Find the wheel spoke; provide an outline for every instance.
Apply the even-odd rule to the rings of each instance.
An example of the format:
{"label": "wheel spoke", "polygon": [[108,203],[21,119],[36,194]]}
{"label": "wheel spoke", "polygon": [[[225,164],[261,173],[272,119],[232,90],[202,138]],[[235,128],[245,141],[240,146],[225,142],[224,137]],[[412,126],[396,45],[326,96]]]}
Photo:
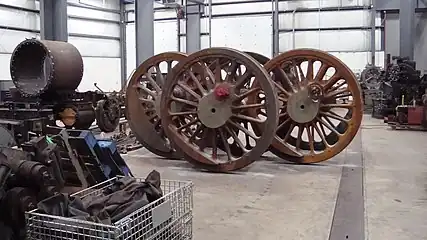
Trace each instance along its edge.
{"label": "wheel spoke", "polygon": [[321,106],[320,107],[332,109],[330,108],[343,108],[350,109],[355,107],[356,106],[352,103],[348,103],[344,104],[321,104]]}
{"label": "wheel spoke", "polygon": [[245,135],[250,137],[256,141],[260,138],[258,137],[253,133],[239,124],[234,122],[230,120],[228,120],[227,123],[228,123],[239,130],[243,132]]}
{"label": "wheel spoke", "polygon": [[[317,127],[316,123],[314,123],[313,126],[315,130],[318,134],[324,144],[326,148],[330,146],[329,145],[327,141],[326,142],[326,137],[325,137],[326,135],[324,129],[320,130],[318,126]],[[322,128],[324,127],[321,124]]]}
{"label": "wheel spoke", "polygon": [[193,81],[196,86],[202,94],[204,94],[208,92],[204,89],[199,80],[195,75],[193,72],[189,71],[187,71],[187,75],[188,73],[190,77]]}
{"label": "wheel spoke", "polygon": [[227,70],[227,75],[224,81],[224,82],[228,82],[231,83],[233,78],[234,80],[236,77],[236,73],[237,69],[240,65],[235,61],[231,61],[231,64]]}
{"label": "wheel spoke", "polygon": [[322,64],[316,75],[316,76],[314,80],[314,82],[318,82],[322,81],[327,72],[327,71],[329,67],[326,63],[322,63]]}
{"label": "wheel spoke", "polygon": [[298,126],[298,133],[296,145],[295,144],[296,150],[299,150],[300,148],[301,143],[302,139],[302,136],[304,128],[303,128],[300,126]]}
{"label": "wheel spoke", "polygon": [[[157,82],[155,81],[150,73],[145,73],[144,77],[145,75],[145,77],[148,81],[153,87],[156,92],[161,92],[161,89]],[[157,75],[156,73],[156,77],[157,79]]]}
{"label": "wheel spoke", "polygon": [[326,91],[332,87],[336,83],[343,78],[341,77],[339,72],[336,72],[332,77],[327,80],[324,86],[324,88]]}
{"label": "wheel spoke", "polygon": [[172,116],[179,116],[190,115],[197,114],[197,112],[195,111],[187,111],[185,112],[170,112],[169,114]]}
{"label": "wheel spoke", "polygon": [[264,121],[260,119],[256,118],[241,114],[232,114],[233,117],[243,120],[256,123],[263,123]]}
{"label": "wheel spoke", "polygon": [[198,105],[198,103],[193,101],[180,98],[172,96],[171,99],[172,100],[176,102],[182,103],[195,107],[199,106]]}
{"label": "wheel spoke", "polygon": [[330,111],[326,112],[322,111],[320,111],[320,114],[334,119],[337,120],[341,121],[342,122],[347,122],[345,123],[349,122],[349,120],[342,117],[338,115],[337,114]]}
{"label": "wheel spoke", "polygon": [[142,84],[141,83],[137,83],[139,84],[136,84],[136,87],[149,95],[153,97],[157,97],[159,95],[156,92],[152,91]]}
{"label": "wheel spoke", "polygon": [[309,60],[308,62],[307,71],[306,80],[309,81],[313,81],[314,79],[313,80],[314,74],[314,70],[313,68],[314,62],[313,60]]}
{"label": "wheel spoke", "polygon": [[183,130],[184,129],[191,127],[193,125],[194,125],[200,121],[198,119],[194,119],[190,121],[183,125],[178,128],[177,127],[177,131],[179,131],[179,132]]}
{"label": "wheel spoke", "polygon": [[236,97],[235,101],[240,101],[251,95],[260,91],[262,89],[260,88],[254,88],[250,89],[239,95],[237,95],[237,99]]}
{"label": "wheel spoke", "polygon": [[194,97],[194,98],[199,99],[201,98],[201,96],[195,92],[185,84],[181,82],[177,82],[179,83],[177,85],[183,89],[188,93]]}
{"label": "wheel spoke", "polygon": [[306,124],[306,128],[308,139],[310,150],[311,153],[314,153],[314,132],[311,130],[313,129],[311,125],[311,124],[307,125]]}
{"label": "wheel spoke", "polygon": [[227,154],[228,161],[231,161],[233,157],[232,156],[230,147],[228,142],[227,139],[226,139],[222,128],[217,129],[219,130],[220,137],[224,146],[226,154]]}
{"label": "wheel spoke", "polygon": [[265,106],[265,103],[258,103],[254,104],[246,104],[246,105],[244,104],[236,106],[232,106],[232,109],[239,110],[251,108],[261,108]]}
{"label": "wheel spoke", "polygon": [[224,127],[226,130],[230,135],[233,139],[236,144],[237,142],[237,145],[241,148],[243,152],[247,152],[247,150],[244,145],[238,137],[235,132],[231,130],[228,126],[224,125]]}

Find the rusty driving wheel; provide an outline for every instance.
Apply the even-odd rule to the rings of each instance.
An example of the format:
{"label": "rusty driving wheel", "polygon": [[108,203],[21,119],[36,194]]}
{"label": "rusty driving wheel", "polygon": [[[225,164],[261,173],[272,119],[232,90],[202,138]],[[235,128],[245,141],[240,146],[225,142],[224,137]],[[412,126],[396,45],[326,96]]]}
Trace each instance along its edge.
{"label": "rusty driving wheel", "polygon": [[[274,136],[278,117],[276,93],[268,74],[258,62],[247,54],[229,48],[210,48],[192,54],[173,68],[163,91],[161,103],[161,120],[164,125],[166,134],[176,148],[180,150],[186,159],[192,163],[207,170],[218,172],[225,172],[239,169],[249,165],[260,157],[269,146]],[[246,103],[248,96],[260,92],[264,92],[266,96],[265,100],[251,105]],[[247,114],[249,108],[261,108],[267,117],[259,116],[252,117]],[[252,124],[262,124],[262,132],[258,135],[251,131]],[[256,87],[251,83],[255,81],[259,83]],[[182,104],[181,108],[177,109],[178,104]]]}
{"label": "rusty driving wheel", "polygon": [[137,140],[147,149],[157,155],[167,158],[175,159],[180,158],[170,144],[163,130],[161,119],[159,115],[160,111],[160,101],[163,87],[167,78],[167,74],[171,72],[172,67],[182,60],[186,59],[187,55],[179,52],[168,52],[153,56],[141,64],[136,70],[129,81],[126,93],[126,101],[127,117],[130,126]]}
{"label": "rusty driving wheel", "polygon": [[[337,58],[323,51],[308,49],[301,49],[285,52],[269,61],[265,66],[266,70],[270,72],[278,93],[280,103],[279,122],[275,137],[270,149],[276,155],[287,160],[299,163],[314,163],[328,160],[342,151],[352,141],[360,126],[363,114],[361,93],[359,85],[352,71],[342,62]],[[252,104],[260,100],[252,98]],[[251,115],[259,114],[253,111]]]}
{"label": "rusty driving wheel", "polygon": [[244,52],[249,55],[259,62],[262,65],[266,64],[266,63],[271,59],[261,54],[253,52]]}

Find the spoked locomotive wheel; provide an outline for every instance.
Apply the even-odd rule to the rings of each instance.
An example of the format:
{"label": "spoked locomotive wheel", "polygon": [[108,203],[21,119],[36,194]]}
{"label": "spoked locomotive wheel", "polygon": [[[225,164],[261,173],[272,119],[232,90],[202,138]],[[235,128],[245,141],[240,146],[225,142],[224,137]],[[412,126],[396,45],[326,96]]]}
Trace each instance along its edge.
{"label": "spoked locomotive wheel", "polygon": [[244,52],[249,55],[259,62],[262,65],[266,64],[270,59],[267,57],[261,54],[253,52]]}
{"label": "spoked locomotive wheel", "polygon": [[[271,73],[273,82],[276,86],[281,106],[278,125],[275,138],[270,149],[276,155],[287,160],[299,163],[314,163],[328,160],[342,151],[354,138],[360,126],[363,114],[361,93],[360,88],[355,76],[349,68],[337,58],[323,51],[307,49],[300,49],[286,52],[269,61],[265,66],[266,70]],[[251,99],[252,102],[257,102],[257,99]]]}
{"label": "spoked locomotive wheel", "polygon": [[[276,93],[268,74],[258,62],[247,54],[227,48],[211,48],[194,53],[174,67],[164,88],[161,104],[161,118],[167,135],[176,148],[180,150],[187,160],[198,166],[211,171],[220,172],[225,172],[239,169],[247,166],[259,158],[269,146],[273,138],[277,123],[278,114],[277,109]],[[246,103],[248,96],[259,93],[264,92],[266,96],[264,101],[251,105]],[[247,110],[251,108],[262,109],[267,117],[259,116],[250,117]],[[262,124],[262,132],[258,135],[253,132],[251,128],[252,124]],[[256,87],[253,83],[255,81],[259,83]],[[175,108],[179,104],[183,105],[179,108]]]}
{"label": "spoked locomotive wheel", "polygon": [[186,59],[187,55],[179,52],[167,52],[151,57],[141,64],[136,70],[129,81],[126,93],[126,100],[127,118],[130,126],[135,135],[136,139],[147,149],[157,155],[167,158],[175,159],[180,158],[172,147],[163,130],[161,119],[159,115],[160,111],[160,101],[162,93],[162,89],[166,81],[168,75],[171,71],[172,67],[182,60]]}

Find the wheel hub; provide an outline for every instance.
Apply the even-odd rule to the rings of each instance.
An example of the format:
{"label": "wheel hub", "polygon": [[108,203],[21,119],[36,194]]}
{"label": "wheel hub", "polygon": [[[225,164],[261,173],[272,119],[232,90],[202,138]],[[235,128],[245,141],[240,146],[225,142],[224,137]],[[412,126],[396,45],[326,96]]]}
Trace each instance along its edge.
{"label": "wheel hub", "polygon": [[312,89],[309,87],[302,89],[296,93],[292,94],[289,99],[287,105],[287,111],[291,119],[299,123],[306,123],[311,121],[315,119],[318,114],[320,105],[318,96],[313,98],[312,93]]}
{"label": "wheel hub", "polygon": [[229,88],[225,86],[217,86],[214,91],[201,98],[199,104],[197,112],[198,113],[198,117],[203,124],[207,127],[212,128],[217,128],[225,124],[232,115],[231,106],[231,101],[229,101]]}

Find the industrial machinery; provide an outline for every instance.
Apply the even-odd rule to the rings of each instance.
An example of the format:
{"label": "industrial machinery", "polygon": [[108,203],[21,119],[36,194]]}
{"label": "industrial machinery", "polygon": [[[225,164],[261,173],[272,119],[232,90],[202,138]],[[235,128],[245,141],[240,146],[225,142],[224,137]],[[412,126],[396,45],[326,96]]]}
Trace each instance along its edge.
{"label": "industrial machinery", "polygon": [[10,65],[10,72],[15,88],[1,92],[0,107],[0,124],[5,125],[12,131],[18,144],[22,144],[35,136],[43,133],[45,126],[56,126],[56,121],[60,120],[66,128],[83,129],[88,129],[96,119],[98,127],[105,132],[112,132],[118,126],[122,111],[123,99],[117,93],[107,94],[99,91],[77,92],[76,90],[82,80],[83,72],[83,61],[79,52],[72,44],[65,42],[29,39],[20,43],[12,53]]}
{"label": "industrial machinery", "polygon": [[426,75],[421,76],[420,71],[416,70],[416,63],[405,58],[398,57],[394,57],[391,59],[395,62],[388,61],[385,70],[381,71],[378,80],[377,90],[372,100],[373,102],[373,106],[372,117],[381,118],[392,116],[396,116],[396,110],[399,105],[406,106],[406,105],[413,106],[422,106],[422,96],[424,93],[424,89],[427,88],[427,80]]}
{"label": "industrial machinery", "polygon": [[138,140],[149,150],[161,156],[171,158],[183,158],[197,166],[210,171],[225,172],[241,169],[259,159],[262,154],[268,150],[285,160],[297,163],[314,163],[327,160],[344,150],[355,136],[361,124],[363,113],[363,104],[359,83],[350,69],[337,58],[325,52],[312,49],[293,50],[280,54],[271,60],[259,54],[242,52],[227,48],[209,48],[189,55],[173,52],[163,53],[148,59],[138,67],[128,84],[126,94],[126,109],[129,123]]}

